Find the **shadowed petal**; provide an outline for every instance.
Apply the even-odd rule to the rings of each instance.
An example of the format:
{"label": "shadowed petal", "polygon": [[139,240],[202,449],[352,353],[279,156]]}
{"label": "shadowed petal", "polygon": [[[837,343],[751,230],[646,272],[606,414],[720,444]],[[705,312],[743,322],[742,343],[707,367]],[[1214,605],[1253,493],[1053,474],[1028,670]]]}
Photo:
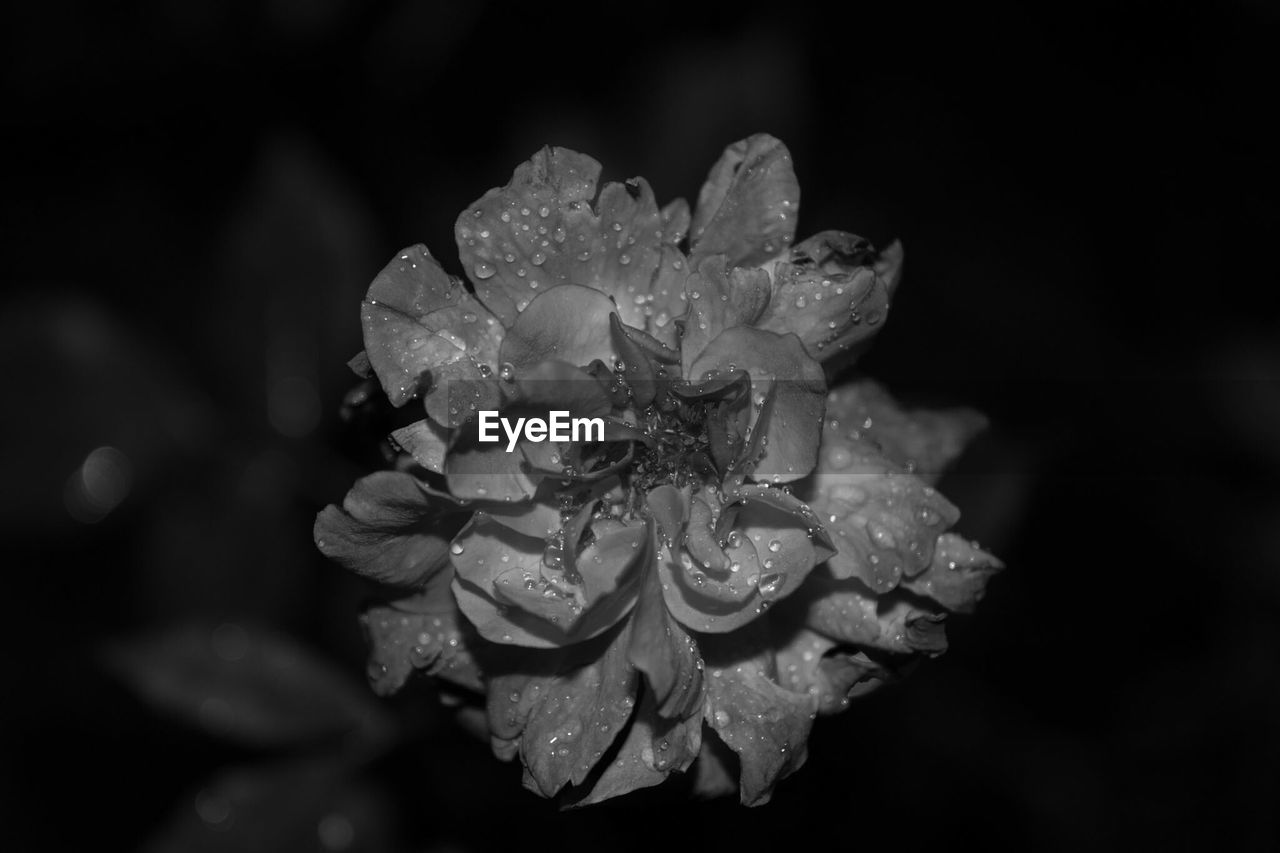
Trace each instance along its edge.
{"label": "shadowed petal", "polygon": [[955,534],[947,533],[938,538],[930,568],[902,585],[908,589],[930,598],[953,612],[970,613],[984,595],[987,583],[996,572],[1004,568],[1004,564],[998,559]]}
{"label": "shadowed petal", "polygon": [[484,691],[482,674],[467,645],[469,626],[463,622],[450,589],[453,571],[444,571],[433,576],[422,593],[383,605],[372,606],[360,617],[370,645],[369,677],[376,693],[385,696],[398,691],[415,669],[472,690]]}
{"label": "shadowed petal", "polygon": [[718,638],[729,653],[711,647],[707,652],[707,693],[705,720],[729,748],[738,754],[740,765],[739,790],[743,805],[761,805],[767,802],[777,781],[800,767],[805,759],[807,738],[817,709],[815,696],[790,691],[777,682],[772,654],[765,648],[754,648],[751,638]]}
{"label": "shadowed petal", "polygon": [[692,366],[690,378],[700,377],[711,371],[746,369],[752,377],[753,394],[765,394],[772,383],[777,400],[768,424],[766,450],[756,466],[754,476],[756,480],[778,483],[789,482],[803,478],[813,469],[816,460],[825,400],[825,377],[821,367],[805,353],[799,339],[792,335],[783,336],[747,327],[737,327],[725,331],[711,343]]}
{"label": "shadowed petal", "polygon": [[331,505],[318,514],[313,531],[319,551],[350,570],[379,582],[409,586],[417,584],[448,564],[448,543],[458,525],[446,517],[459,511],[458,503],[429,496],[418,480],[408,473],[385,471],[375,473],[357,481],[345,498],[341,508]]}
{"label": "shadowed petal", "polygon": [[871,659],[865,652],[839,648],[834,640],[805,628],[799,628],[777,651],[777,664],[780,682],[790,690],[815,696],[819,714],[835,714],[847,708],[851,699],[873,691],[886,682],[890,675],[885,668]]}

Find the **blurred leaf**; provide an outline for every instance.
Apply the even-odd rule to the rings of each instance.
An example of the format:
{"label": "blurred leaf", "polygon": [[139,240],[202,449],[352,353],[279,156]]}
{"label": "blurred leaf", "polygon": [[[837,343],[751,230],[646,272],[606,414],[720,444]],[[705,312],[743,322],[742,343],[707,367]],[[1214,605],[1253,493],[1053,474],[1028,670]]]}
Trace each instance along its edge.
{"label": "blurred leaf", "polygon": [[211,630],[193,626],[179,628],[159,636],[116,643],[105,650],[106,665],[145,701],[160,711],[193,724],[209,734],[254,747],[286,747],[349,735],[368,745],[386,739],[392,724],[365,689],[288,638],[263,632],[252,632],[232,623]]}

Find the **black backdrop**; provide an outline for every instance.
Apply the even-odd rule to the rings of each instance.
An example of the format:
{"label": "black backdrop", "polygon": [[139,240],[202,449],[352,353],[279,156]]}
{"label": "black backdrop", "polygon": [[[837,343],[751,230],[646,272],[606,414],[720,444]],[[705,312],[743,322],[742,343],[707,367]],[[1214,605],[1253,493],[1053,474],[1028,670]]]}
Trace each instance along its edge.
{"label": "black backdrop", "polygon": [[[3,179],[5,412],[3,431],[5,582],[2,806],[15,849],[297,849],[406,850],[765,848],[821,843],[864,849],[969,843],[992,849],[1169,848],[1276,849],[1280,795],[1280,355],[1269,253],[1277,195],[1265,169],[1276,147],[1265,131],[1275,107],[1277,16],[1267,4],[1014,4],[998,7],[879,4],[527,4],[165,0],[123,6],[66,0],[11,8],[4,31]],[[370,591],[313,552],[311,517],[379,459],[371,438],[337,419],[348,359],[360,346],[357,305],[370,278],[399,247],[422,240],[457,273],[451,230],[457,212],[546,142],[592,153],[612,178],[646,175],[662,199],[693,195],[723,145],[757,130],[780,136],[792,148],[803,191],[801,234],[835,227],[907,245],[906,279],[891,320],[862,366],[908,400],[972,403],[994,424],[943,486],[964,512],[960,527],[1009,563],[975,618],[953,625],[949,654],[815,729],[808,764],[757,811],[651,791],[585,812],[561,814],[520,789],[518,774],[456,728],[424,684],[385,704],[366,697],[357,610]],[[248,716],[322,734],[285,743],[232,736],[207,695],[240,688],[217,666],[160,704],[139,696],[171,682],[181,637],[221,624],[214,647],[232,658],[244,638],[288,637],[317,667],[316,681],[374,715],[383,747],[361,758],[323,736],[326,706],[300,690],[248,690]],[[102,487],[87,499],[73,486],[99,446]]]}

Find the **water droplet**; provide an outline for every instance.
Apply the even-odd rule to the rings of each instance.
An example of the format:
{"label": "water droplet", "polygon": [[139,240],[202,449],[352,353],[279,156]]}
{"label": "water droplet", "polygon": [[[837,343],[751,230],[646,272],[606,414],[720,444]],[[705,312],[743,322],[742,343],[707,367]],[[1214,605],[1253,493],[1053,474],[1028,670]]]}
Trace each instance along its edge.
{"label": "water droplet", "polygon": [[782,585],[784,578],[781,573],[770,573],[761,576],[758,582],[758,589],[762,595],[771,595],[777,592]]}
{"label": "water droplet", "polygon": [[461,555],[465,550],[463,545],[459,542],[454,542],[450,548],[451,553],[455,555]]}
{"label": "water droplet", "polygon": [[483,280],[491,278],[495,274],[496,270],[491,264],[481,262],[475,265],[474,269],[474,273],[477,279]]}
{"label": "water droplet", "polygon": [[768,547],[769,551],[776,553],[781,550],[782,544],[779,539],[773,539],[768,543]]}

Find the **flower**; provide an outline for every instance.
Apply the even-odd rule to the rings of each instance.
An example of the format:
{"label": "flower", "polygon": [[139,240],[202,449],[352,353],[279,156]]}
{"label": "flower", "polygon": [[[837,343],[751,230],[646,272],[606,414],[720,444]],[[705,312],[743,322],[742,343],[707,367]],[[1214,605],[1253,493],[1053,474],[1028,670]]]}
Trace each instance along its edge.
{"label": "flower", "polygon": [[[481,703],[492,749],[502,759],[521,759],[528,788],[575,805],[595,802],[688,773],[700,794],[736,792],[748,806],[766,802],[778,780],[803,764],[811,722],[900,674],[907,663],[945,650],[945,618],[971,610],[1000,561],[950,531],[959,514],[932,483],[985,421],[971,411],[908,411],[866,378],[829,390],[826,380],[857,357],[886,319],[903,260],[898,243],[881,252],[851,233],[827,232],[793,243],[800,194],[788,150],[771,136],[758,135],[731,145],[712,168],[692,214],[683,199],[660,208],[643,178],[597,187],[598,162],[563,148],[545,148],[458,217],[455,239],[471,288],[445,272],[423,245],[405,249],[373,280],[363,305],[364,353],[352,366],[376,380],[394,407],[422,404],[425,415],[390,434],[399,464],[358,481],[343,504],[319,513],[315,539],[325,555],[402,594],[365,612],[374,689],[392,694],[418,669],[449,684],[459,701]],[[605,421],[603,441],[520,441],[515,449],[478,440],[476,412],[491,410],[513,418],[561,411]]]}

